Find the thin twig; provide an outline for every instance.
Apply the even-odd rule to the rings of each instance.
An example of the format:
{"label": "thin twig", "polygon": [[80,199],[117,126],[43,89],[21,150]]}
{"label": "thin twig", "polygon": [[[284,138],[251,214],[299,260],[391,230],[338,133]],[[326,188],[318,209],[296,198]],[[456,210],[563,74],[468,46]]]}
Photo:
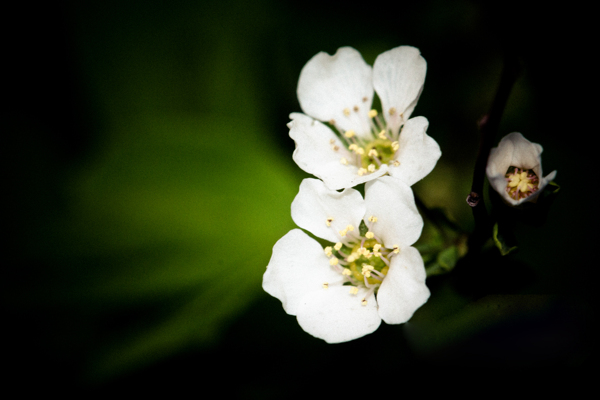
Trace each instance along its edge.
{"label": "thin twig", "polygon": [[491,236],[491,223],[488,216],[485,205],[483,190],[487,162],[490,150],[496,137],[502,115],[504,111],[510,92],[518,76],[521,68],[518,60],[515,54],[507,52],[504,58],[504,64],[502,73],[497,91],[489,113],[479,120],[480,142],[478,154],[474,168],[471,192],[467,198],[467,202],[472,208],[475,224],[475,228],[469,240],[469,249],[478,248]]}

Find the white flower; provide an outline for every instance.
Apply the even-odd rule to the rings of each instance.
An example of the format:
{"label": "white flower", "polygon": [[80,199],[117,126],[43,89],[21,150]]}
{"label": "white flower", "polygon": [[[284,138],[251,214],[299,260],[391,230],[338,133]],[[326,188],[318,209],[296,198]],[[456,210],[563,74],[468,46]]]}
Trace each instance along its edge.
{"label": "white flower", "polygon": [[497,148],[491,149],[487,164],[486,173],[491,186],[499,193],[504,201],[510,205],[516,206],[528,201],[535,201],[546,185],[556,177],[556,170],[542,178],[541,154],[543,150],[541,145],[529,141],[520,133],[514,132],[502,138]]}
{"label": "white flower", "polygon": [[[382,320],[390,324],[399,324],[408,321],[416,310],[427,301],[430,293],[425,283],[426,274],[420,253],[412,245],[422,233],[423,221],[416,208],[412,191],[409,186],[391,177],[383,177],[366,184],[364,200],[358,191],[349,189],[339,192],[327,188],[319,179],[305,179],[302,183],[299,192],[292,204],[292,217],[299,226],[332,243],[324,248],[300,229],[293,229],[277,242],[263,279],[263,290],[282,301],[285,312],[296,316],[301,327],[307,332],[330,343],[346,342],[376,331]],[[367,226],[368,232],[359,233],[361,221]]]}
{"label": "white flower", "polygon": [[[301,107],[305,114],[295,113],[290,114],[290,136],[297,144],[292,158],[304,170],[322,179],[330,189],[348,188],[377,178],[387,173],[410,186],[425,177],[434,167],[441,154],[439,144],[425,133],[429,123],[423,116],[409,119],[423,88],[427,64],[417,48],[402,46],[380,54],[372,67],[366,64],[358,51],[349,47],[342,47],[332,56],[322,52],[314,56],[302,69],[299,80],[297,94]],[[375,90],[380,98],[383,110],[381,114],[371,108]]]}

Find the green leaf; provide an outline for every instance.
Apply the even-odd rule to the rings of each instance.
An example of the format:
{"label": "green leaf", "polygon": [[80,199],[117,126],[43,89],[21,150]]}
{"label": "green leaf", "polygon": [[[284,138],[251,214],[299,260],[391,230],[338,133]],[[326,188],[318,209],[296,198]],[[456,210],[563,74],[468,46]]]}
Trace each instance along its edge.
{"label": "green leaf", "polygon": [[499,250],[503,256],[508,254],[518,248],[514,242],[506,238],[500,231],[498,222],[493,226],[493,237],[494,243]]}

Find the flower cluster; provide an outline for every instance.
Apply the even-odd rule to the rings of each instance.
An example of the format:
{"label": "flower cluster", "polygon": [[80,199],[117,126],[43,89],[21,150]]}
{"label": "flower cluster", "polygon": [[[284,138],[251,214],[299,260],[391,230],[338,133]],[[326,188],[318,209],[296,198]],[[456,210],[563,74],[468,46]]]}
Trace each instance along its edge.
{"label": "flower cluster", "polygon": [[[441,154],[438,143],[426,134],[428,122],[424,117],[410,118],[423,88],[427,64],[416,47],[401,46],[379,55],[372,67],[366,64],[358,52],[350,47],[341,48],[332,56],[319,52],[301,70],[297,94],[303,113],[291,113],[290,135],[297,144],[292,158],[303,169],[321,179],[304,179],[292,206],[292,217],[297,225],[331,244],[323,247],[300,229],[292,230],[277,242],[263,278],[263,290],[282,301],[285,312],[296,316],[301,327],[309,333],[330,343],[349,341],[373,332],[384,321],[391,324],[405,323],[429,297],[423,260],[412,244],[419,238],[424,223],[417,210],[411,185],[425,177],[434,167]],[[375,91],[381,100],[382,112],[371,108]],[[365,183],[364,197],[352,187]]]}

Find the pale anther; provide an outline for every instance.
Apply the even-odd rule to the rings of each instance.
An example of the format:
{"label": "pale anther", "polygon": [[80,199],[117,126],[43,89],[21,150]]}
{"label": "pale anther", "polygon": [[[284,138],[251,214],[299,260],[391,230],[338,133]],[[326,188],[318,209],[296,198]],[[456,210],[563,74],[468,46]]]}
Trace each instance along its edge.
{"label": "pale anther", "polygon": [[332,250],[331,246],[328,246],[324,248],[324,253],[329,257],[333,256],[332,255]]}
{"label": "pale anther", "polygon": [[354,111],[357,112],[359,111],[359,107],[355,105],[353,108]]}
{"label": "pale anther", "polygon": [[370,231],[368,231],[365,235],[366,238],[368,239],[372,239],[374,237],[374,233]]}
{"label": "pale anther", "polygon": [[381,139],[385,139],[387,138],[385,130],[383,130],[379,132],[378,137]]}
{"label": "pale anther", "polygon": [[391,107],[389,110],[389,114],[392,115],[393,115],[397,112],[396,111],[395,107]]}
{"label": "pale anther", "polygon": [[393,160],[392,165],[396,167],[398,167],[400,164],[401,163],[397,160]]}
{"label": "pale anther", "polygon": [[393,252],[397,254],[398,253],[400,252],[399,246],[398,245],[394,245],[393,248]]}
{"label": "pale anther", "polygon": [[328,217],[326,220],[326,224],[329,228],[331,225],[331,221],[332,223],[334,219],[332,217]]}
{"label": "pale anther", "polygon": [[335,250],[338,251],[340,250],[343,245],[341,242],[337,242],[334,247]]}
{"label": "pale anther", "polygon": [[329,285],[326,281],[324,284],[323,282],[322,288],[324,289],[328,289]]}
{"label": "pale anther", "polygon": [[398,150],[400,146],[399,147],[399,143],[398,141],[394,141],[392,144],[392,148],[395,152],[396,151]]}
{"label": "pale anther", "polygon": [[368,114],[369,118],[373,118],[377,116],[378,114],[377,110],[371,109],[373,110],[370,110]]}
{"label": "pale anther", "polygon": [[342,275],[349,276],[353,273],[347,268],[343,268],[345,269],[342,271]]}
{"label": "pale anther", "polygon": [[355,131],[351,130],[349,130],[344,133],[344,137],[351,138],[355,136]]}
{"label": "pale anther", "polygon": [[363,298],[361,302],[362,305],[365,306],[367,305],[367,300]]}
{"label": "pale anther", "polygon": [[371,173],[375,171],[376,169],[376,168],[375,164],[370,164],[367,169],[369,173],[370,171]]}
{"label": "pale anther", "polygon": [[345,228],[349,231],[353,231],[354,229],[353,225],[350,224]]}
{"label": "pale anther", "polygon": [[329,261],[330,265],[332,265],[333,266],[338,264],[339,260],[335,257],[333,257],[335,256],[331,257]]}
{"label": "pale anther", "polygon": [[370,216],[368,220],[371,222],[377,222],[378,218],[377,220],[377,217],[373,216]]}
{"label": "pale anther", "polygon": [[365,175],[367,172],[367,170],[363,168],[360,168],[358,171],[358,175],[361,176]]}
{"label": "pale anther", "polygon": [[353,287],[355,286],[351,287],[349,293],[354,295],[358,294],[359,290],[358,287]]}
{"label": "pale anther", "polygon": [[373,149],[371,149],[368,154],[369,157],[378,157],[379,154],[378,154],[377,150]]}
{"label": "pale anther", "polygon": [[348,162],[346,158],[341,158],[340,161],[341,164],[344,165],[348,165]]}
{"label": "pale anther", "polygon": [[345,108],[343,111],[344,115],[346,116],[350,116],[350,110],[349,108]]}

